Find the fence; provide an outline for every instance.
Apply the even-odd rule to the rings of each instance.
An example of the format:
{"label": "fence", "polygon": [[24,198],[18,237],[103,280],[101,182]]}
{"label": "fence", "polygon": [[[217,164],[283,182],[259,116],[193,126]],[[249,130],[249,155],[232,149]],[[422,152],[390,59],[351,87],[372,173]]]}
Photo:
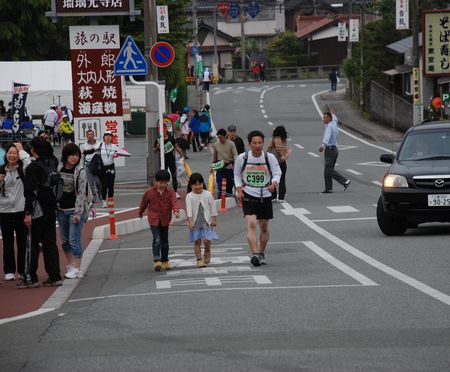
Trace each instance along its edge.
{"label": "fence", "polygon": [[413,107],[411,103],[396,95],[372,80],[370,90],[370,112],[373,118],[378,121],[399,131],[406,132],[413,124]]}
{"label": "fence", "polygon": [[[338,72],[340,76],[343,76],[343,65],[326,65],[324,66],[303,66],[279,68],[267,68],[265,71],[265,76],[266,80],[293,80],[300,79],[323,78],[328,78],[329,73],[334,69]],[[249,81],[259,81],[259,75],[255,76],[250,70],[234,69],[232,71],[232,81],[236,82]],[[225,71],[225,76],[229,75]]]}

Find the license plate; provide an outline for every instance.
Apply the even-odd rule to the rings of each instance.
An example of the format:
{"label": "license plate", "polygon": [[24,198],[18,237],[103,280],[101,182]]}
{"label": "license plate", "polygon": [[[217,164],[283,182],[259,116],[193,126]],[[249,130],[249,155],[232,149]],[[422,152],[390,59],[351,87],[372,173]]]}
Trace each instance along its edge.
{"label": "license plate", "polygon": [[433,207],[445,207],[450,206],[450,194],[430,194],[432,195],[428,195],[428,206]]}

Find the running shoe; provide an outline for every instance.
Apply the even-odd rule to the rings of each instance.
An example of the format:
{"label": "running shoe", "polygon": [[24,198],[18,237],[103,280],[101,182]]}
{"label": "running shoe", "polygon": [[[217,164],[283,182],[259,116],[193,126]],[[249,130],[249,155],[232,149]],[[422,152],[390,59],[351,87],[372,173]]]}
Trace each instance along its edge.
{"label": "running shoe", "polygon": [[28,283],[24,280],[21,280],[16,284],[16,288],[20,289],[33,288],[38,288],[40,285],[38,281],[36,282]]}
{"label": "running shoe", "polygon": [[260,266],[261,264],[260,260],[259,255],[255,255],[257,254],[253,255],[251,259],[251,263],[255,266]]}
{"label": "running shoe", "polygon": [[14,281],[15,279],[15,274],[13,273],[6,273],[4,277],[5,281]]}
{"label": "running shoe", "polygon": [[260,253],[259,256],[259,260],[261,265],[266,265],[265,253],[264,255],[264,253]]}
{"label": "running shoe", "polygon": [[55,287],[63,285],[61,280],[53,280],[49,278],[46,279],[46,280],[42,282],[42,285],[45,287]]}

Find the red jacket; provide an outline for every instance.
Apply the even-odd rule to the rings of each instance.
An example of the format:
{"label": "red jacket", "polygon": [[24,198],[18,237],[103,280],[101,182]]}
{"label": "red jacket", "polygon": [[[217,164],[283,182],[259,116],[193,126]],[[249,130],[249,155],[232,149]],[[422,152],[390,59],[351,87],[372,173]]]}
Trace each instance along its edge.
{"label": "red jacket", "polygon": [[148,189],[144,194],[141,201],[139,209],[139,214],[141,217],[148,206],[148,221],[151,226],[159,226],[160,224],[164,227],[169,225],[172,215],[172,211],[179,212],[179,207],[175,192],[170,189],[166,189],[161,195],[157,190],[156,186],[155,186]]}

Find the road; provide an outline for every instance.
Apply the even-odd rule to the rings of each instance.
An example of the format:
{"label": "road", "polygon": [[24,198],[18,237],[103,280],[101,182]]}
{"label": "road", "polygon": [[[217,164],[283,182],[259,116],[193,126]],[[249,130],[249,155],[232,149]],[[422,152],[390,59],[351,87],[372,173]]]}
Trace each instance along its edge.
{"label": "road", "polygon": [[[214,247],[212,264],[207,269],[196,269],[191,245],[187,242],[187,228],[184,224],[172,226],[170,237],[173,271],[156,273],[151,270],[150,231],[145,231],[104,243],[89,270],[68,302],[61,309],[37,317],[1,325],[0,354],[0,370],[78,370],[259,371],[445,371],[450,369],[450,272],[449,225],[429,224],[399,237],[385,237],[378,228],[375,217],[375,207],[380,191],[379,183],[386,169],[378,160],[380,154],[395,149],[391,144],[373,143],[341,133],[339,139],[340,151],[337,168],[353,181],[346,192],[336,184],[334,194],[323,194],[323,159],[318,153],[323,127],[312,96],[330,87],[324,80],[275,83],[222,85],[211,89],[211,104],[217,129],[234,123],[243,137],[249,130],[258,128],[269,136],[275,125],[287,126],[294,152],[288,163],[286,203],[275,205],[267,256],[268,266],[255,268],[250,265],[241,209],[234,209],[219,218],[217,231],[221,239]],[[198,164],[206,163],[206,155],[198,154],[192,160]]]}

